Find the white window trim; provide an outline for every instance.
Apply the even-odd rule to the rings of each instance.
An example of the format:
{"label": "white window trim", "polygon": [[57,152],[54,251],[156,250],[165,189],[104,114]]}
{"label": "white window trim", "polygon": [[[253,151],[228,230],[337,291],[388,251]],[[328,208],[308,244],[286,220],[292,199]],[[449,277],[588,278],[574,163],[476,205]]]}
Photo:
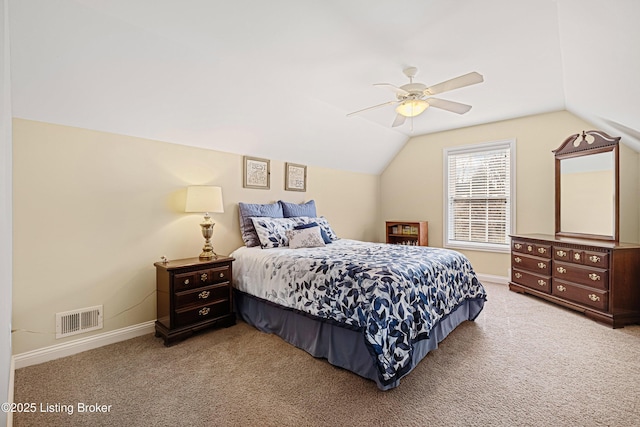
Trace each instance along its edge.
{"label": "white window trim", "polygon": [[448,191],[449,185],[448,158],[450,154],[457,154],[477,152],[509,147],[510,153],[510,211],[507,215],[509,220],[509,226],[507,230],[508,235],[513,233],[516,228],[516,139],[508,139],[496,141],[445,148],[443,150],[443,200],[443,247],[453,249],[461,249],[481,251],[506,253],[510,252],[510,244],[507,240],[506,244],[496,244],[471,242],[449,241],[449,212]]}

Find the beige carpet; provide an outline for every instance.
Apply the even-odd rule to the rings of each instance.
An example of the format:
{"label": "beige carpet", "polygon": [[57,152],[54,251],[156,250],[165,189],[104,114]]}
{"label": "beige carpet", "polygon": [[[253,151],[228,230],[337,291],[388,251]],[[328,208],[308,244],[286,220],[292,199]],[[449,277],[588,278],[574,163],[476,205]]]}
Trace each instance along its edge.
{"label": "beige carpet", "polygon": [[[312,357],[275,336],[264,334],[241,322],[232,328],[208,331],[167,349],[151,335],[15,371],[15,402],[72,406],[75,413],[15,413],[14,426],[348,426],[640,426],[640,325],[614,330],[592,321],[579,314],[530,297],[509,292],[505,285],[486,284],[489,300],[476,322],[464,322],[395,389],[381,393],[374,383]],[[112,405],[108,413],[77,413],[78,403]]]}

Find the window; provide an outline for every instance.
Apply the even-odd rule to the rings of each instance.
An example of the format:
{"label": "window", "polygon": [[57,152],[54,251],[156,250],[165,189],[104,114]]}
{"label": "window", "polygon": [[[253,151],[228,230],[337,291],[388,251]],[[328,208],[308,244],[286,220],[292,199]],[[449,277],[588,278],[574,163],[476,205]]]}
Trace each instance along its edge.
{"label": "window", "polygon": [[514,226],[515,154],[515,140],[504,141],[444,149],[444,167],[445,199],[444,204],[445,214],[444,247],[508,252],[510,248],[509,234]]}

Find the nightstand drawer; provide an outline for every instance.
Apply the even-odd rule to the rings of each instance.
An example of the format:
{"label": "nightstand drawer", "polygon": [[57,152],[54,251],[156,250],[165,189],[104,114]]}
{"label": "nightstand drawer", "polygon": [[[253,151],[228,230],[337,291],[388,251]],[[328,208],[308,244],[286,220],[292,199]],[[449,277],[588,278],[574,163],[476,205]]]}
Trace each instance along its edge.
{"label": "nightstand drawer", "polygon": [[230,300],[221,300],[205,306],[200,306],[195,308],[176,310],[175,321],[177,327],[193,324],[202,321],[213,319],[224,316],[229,315],[230,311]]}
{"label": "nightstand drawer", "polygon": [[231,280],[231,263],[222,265],[211,270],[211,283],[216,283],[227,282]]}
{"label": "nightstand drawer", "polygon": [[196,288],[201,286],[206,285],[211,283],[210,278],[210,272],[207,270],[200,270],[198,271],[193,271],[177,274],[174,275],[174,289],[179,290]]}
{"label": "nightstand drawer", "polygon": [[201,305],[209,302],[213,302],[219,300],[229,300],[231,290],[229,282],[223,282],[223,283],[186,291],[176,292],[175,297],[175,305],[176,309],[180,309],[194,305]]}
{"label": "nightstand drawer", "polygon": [[199,270],[176,274],[174,276],[174,290],[182,290],[191,289],[203,286],[229,281],[231,276],[231,272],[230,263],[219,267]]}

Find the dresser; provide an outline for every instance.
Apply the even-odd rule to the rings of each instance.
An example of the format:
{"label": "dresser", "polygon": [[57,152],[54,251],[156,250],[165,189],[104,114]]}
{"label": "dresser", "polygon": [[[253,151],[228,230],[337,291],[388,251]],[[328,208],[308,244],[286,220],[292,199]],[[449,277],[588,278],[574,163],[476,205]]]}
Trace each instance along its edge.
{"label": "dresser", "polygon": [[511,279],[509,287],[512,291],[529,294],[580,312],[593,319],[615,328],[634,323],[640,323],[640,245],[562,237],[541,234],[511,235]]}
{"label": "dresser", "polygon": [[214,326],[229,326],[235,324],[235,315],[232,304],[232,266],[233,258],[227,257],[220,257],[216,259],[204,261],[197,258],[193,258],[154,263],[156,270],[157,300],[157,320],[155,324],[156,336],[163,338],[167,347],[176,341],[187,337],[199,330]]}

